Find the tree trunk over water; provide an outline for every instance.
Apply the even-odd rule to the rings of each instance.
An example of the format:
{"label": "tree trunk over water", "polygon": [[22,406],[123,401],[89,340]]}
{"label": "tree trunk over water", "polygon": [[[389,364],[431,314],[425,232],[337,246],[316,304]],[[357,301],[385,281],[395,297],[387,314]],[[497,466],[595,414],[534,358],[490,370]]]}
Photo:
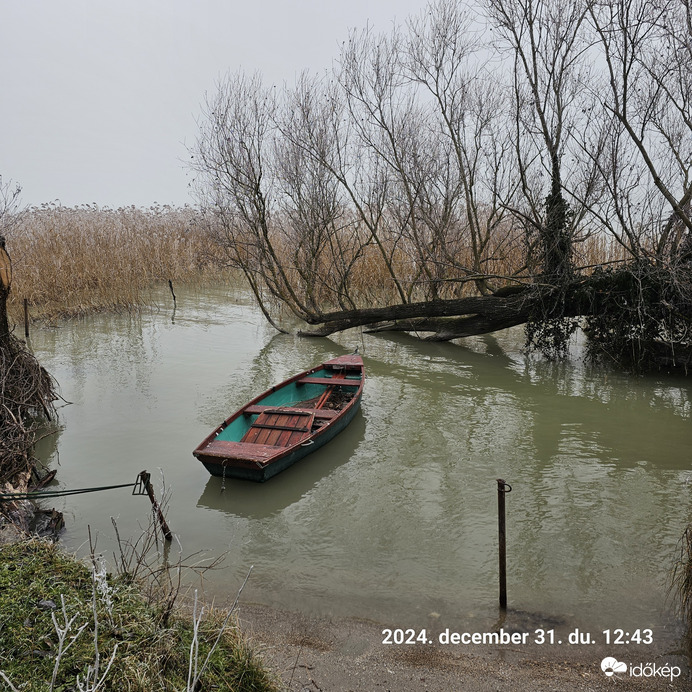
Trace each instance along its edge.
{"label": "tree trunk over water", "polygon": [[[370,332],[389,331],[433,332],[428,340],[441,341],[487,333],[523,324],[530,320],[537,307],[546,303],[552,294],[553,290],[533,287],[517,287],[492,295],[420,302],[335,312],[321,314],[307,322],[322,325],[313,330],[302,330],[300,334],[306,336],[325,336],[348,328],[368,326]],[[569,292],[569,305],[561,305],[565,310],[560,316],[588,313],[588,291],[585,280],[573,284]]]}
{"label": "tree trunk over water", "polygon": [[[675,282],[681,275],[664,271],[651,264],[644,264],[640,267],[601,272],[558,286],[537,285],[504,289],[493,295],[421,302],[325,313],[315,317],[309,322],[319,327],[300,331],[304,336],[323,336],[358,326],[370,333],[392,331],[411,332],[428,341],[443,341],[488,333],[523,324],[535,325],[535,330],[546,328],[548,336],[562,324],[576,324],[580,318],[590,337],[595,353],[601,351],[607,359],[623,364],[637,371],[655,368],[690,370],[692,355],[688,337],[692,314],[688,281]],[[546,355],[556,355],[547,349]]]}

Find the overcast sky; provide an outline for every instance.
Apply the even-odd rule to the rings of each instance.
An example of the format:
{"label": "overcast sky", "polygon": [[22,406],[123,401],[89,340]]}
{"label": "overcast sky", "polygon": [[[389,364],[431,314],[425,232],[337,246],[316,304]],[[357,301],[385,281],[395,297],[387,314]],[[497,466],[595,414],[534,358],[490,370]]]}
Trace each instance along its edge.
{"label": "overcast sky", "polygon": [[219,76],[241,69],[248,72],[260,71],[270,83],[292,82],[303,69],[319,71],[330,66],[350,28],[363,28],[368,22],[380,31],[424,9],[425,0],[0,0],[0,175],[22,185],[22,203],[32,205],[57,201],[67,206],[95,203],[110,206],[189,203],[186,147],[193,144],[204,94],[212,91]]}

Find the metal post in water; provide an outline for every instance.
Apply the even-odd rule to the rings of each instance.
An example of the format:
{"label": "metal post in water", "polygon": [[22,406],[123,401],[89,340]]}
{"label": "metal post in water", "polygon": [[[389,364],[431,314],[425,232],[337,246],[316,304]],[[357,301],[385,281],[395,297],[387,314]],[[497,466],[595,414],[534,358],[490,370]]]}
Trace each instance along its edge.
{"label": "metal post in water", "polygon": [[145,471],[141,472],[139,477],[145,488],[162,529],[165,538],[168,542],[172,540],[172,534],[167,524],[160,507],[154,496],[153,486],[150,481],[150,475]]}
{"label": "metal post in water", "polygon": [[502,479],[497,479],[498,488],[498,519],[499,541],[499,576],[500,608],[505,611],[507,607],[506,578],[506,532],[505,509],[505,494],[512,491],[511,486]]}

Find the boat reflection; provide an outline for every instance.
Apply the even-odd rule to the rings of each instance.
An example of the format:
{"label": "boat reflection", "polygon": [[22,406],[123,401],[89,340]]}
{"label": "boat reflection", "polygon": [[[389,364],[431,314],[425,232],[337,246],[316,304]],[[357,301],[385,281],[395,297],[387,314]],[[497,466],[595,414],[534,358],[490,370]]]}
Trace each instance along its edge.
{"label": "boat reflection", "polygon": [[364,439],[366,422],[362,409],[359,409],[350,425],[332,441],[265,483],[256,483],[244,480],[214,477],[210,477],[197,503],[198,507],[220,511],[227,514],[252,519],[263,519],[278,513],[298,501],[319,483],[323,481],[341,466],[351,460]]}

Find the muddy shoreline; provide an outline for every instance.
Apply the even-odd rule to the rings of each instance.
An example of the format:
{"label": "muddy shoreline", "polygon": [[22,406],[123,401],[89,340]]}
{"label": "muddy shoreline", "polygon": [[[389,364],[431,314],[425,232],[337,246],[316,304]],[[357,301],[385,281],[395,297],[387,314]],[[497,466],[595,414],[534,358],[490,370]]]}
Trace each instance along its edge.
{"label": "muddy shoreline", "polygon": [[[267,664],[280,674],[287,690],[353,692],[384,690],[395,692],[446,692],[450,690],[466,690],[477,692],[528,690],[561,692],[613,690],[689,690],[692,683],[688,662],[682,652],[655,646],[542,646],[529,643],[525,645],[440,645],[437,632],[431,644],[383,645],[382,624],[357,618],[327,618],[280,610],[254,604],[240,606],[240,626]],[[601,669],[602,659],[615,655],[638,673],[637,664],[656,664],[658,672],[666,666],[680,668],[680,674],[672,679],[661,675],[633,677],[629,672],[608,677]],[[509,617],[505,629],[516,632]]]}

